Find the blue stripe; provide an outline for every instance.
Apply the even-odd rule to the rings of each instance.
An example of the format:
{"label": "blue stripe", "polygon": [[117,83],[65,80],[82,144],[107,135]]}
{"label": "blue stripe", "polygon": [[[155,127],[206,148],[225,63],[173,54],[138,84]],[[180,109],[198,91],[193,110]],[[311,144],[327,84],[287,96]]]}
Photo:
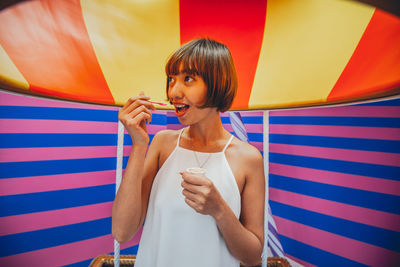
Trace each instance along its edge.
{"label": "blue stripe", "polygon": [[118,111],[88,109],[74,108],[41,107],[13,106],[0,106],[0,118],[7,119],[36,119],[59,120],[67,120],[90,121],[115,122],[118,122]]}
{"label": "blue stripe", "polygon": [[334,137],[312,136],[298,135],[276,134],[269,134],[270,143],[288,144],[299,145],[322,147],[349,149],[367,151],[387,152],[392,153],[399,153],[400,149],[400,141],[387,140],[369,139],[356,138]]}
{"label": "blue stripe", "polygon": [[[129,134],[125,134],[124,137],[124,146],[127,145],[132,145],[132,140]],[[154,137],[154,134],[149,134],[149,138],[150,138],[149,144],[151,143]]]}
{"label": "blue stripe", "polygon": [[276,163],[302,167],[336,172],[356,175],[360,175],[370,177],[380,178],[393,180],[400,181],[400,167],[365,163],[354,162],[330,159],[318,158],[303,156],[285,154],[275,153],[269,152],[269,158],[271,163]]}
{"label": "blue stripe", "polygon": [[129,156],[124,156],[123,159],[123,167],[121,168],[125,169],[129,159]]}
{"label": "blue stripe", "polygon": [[397,214],[400,214],[400,197],[392,195],[360,190],[333,185],[319,183],[301,180],[288,177],[271,174],[269,174],[269,185],[270,187],[315,197],[353,205]]}
{"label": "blue stripe", "polygon": [[109,184],[111,185],[106,185],[82,188],[53,191],[5,196],[0,196],[0,208],[1,212],[0,217],[45,211],[68,208],[81,206],[100,203],[113,201],[115,196],[115,184]]}
{"label": "blue stripe", "polygon": [[[400,106],[400,98],[398,98],[391,100],[377,101],[366,103],[358,104],[353,105],[355,106]],[[399,112],[400,114],[400,109]]]}
{"label": "blue stripe", "polygon": [[91,221],[63,226],[40,230],[3,236],[0,237],[0,244],[5,244],[0,251],[0,257],[3,257],[26,252],[48,248],[93,238],[106,235],[111,233],[111,217]]}
{"label": "blue stripe", "polygon": [[[34,119],[57,120],[82,121],[90,121],[113,122],[118,122],[118,111],[106,110],[102,110],[71,108],[43,107],[10,106],[0,106],[0,119]],[[157,125],[165,125],[166,121],[166,115],[153,113],[152,120],[150,124]]]}
{"label": "blue stripe", "polygon": [[285,249],[286,253],[316,266],[331,267],[344,266],[349,267],[368,266],[343,257],[337,255],[303,243],[290,238],[283,235],[280,235],[281,242]]}
{"label": "blue stripe", "polygon": [[70,146],[74,147],[79,146],[117,146],[117,134],[74,134],[42,133],[33,133],[25,134],[0,134],[0,148],[17,148],[40,147],[65,147]]}
{"label": "blue stripe", "polygon": [[252,117],[248,116],[243,116],[242,119],[243,123],[246,124],[259,124],[263,125],[263,116],[256,116]]}
{"label": "blue stripe", "polygon": [[249,141],[258,142],[263,142],[263,133],[247,133],[249,140]]}
{"label": "blue stripe", "polygon": [[179,120],[175,115],[171,116],[172,115],[167,115],[166,123],[167,125],[174,124],[182,124],[179,121]]}
{"label": "blue stripe", "polygon": [[114,170],[116,167],[116,157],[108,157],[106,158],[99,158],[77,159],[58,160],[38,161],[18,162],[14,162],[0,163],[0,178],[9,178],[26,177],[46,175],[52,175],[70,173],[92,172],[97,171]]}
{"label": "blue stripe", "polygon": [[302,125],[321,125],[344,126],[350,126],[373,127],[400,128],[400,118],[385,118],[363,117],[329,117],[307,116],[271,116],[270,119],[270,124],[279,124]]}
{"label": "blue stripe", "polygon": [[[135,245],[133,246],[132,246],[128,248],[123,249],[120,251],[120,255],[136,255],[138,250],[139,245]],[[113,253],[112,253],[113,255],[115,254]]]}
{"label": "blue stripe", "polygon": [[332,233],[343,236],[380,247],[400,252],[400,232],[393,231],[380,228],[343,219],[299,208],[273,201],[270,201],[271,209],[274,209],[274,215],[312,227]]}

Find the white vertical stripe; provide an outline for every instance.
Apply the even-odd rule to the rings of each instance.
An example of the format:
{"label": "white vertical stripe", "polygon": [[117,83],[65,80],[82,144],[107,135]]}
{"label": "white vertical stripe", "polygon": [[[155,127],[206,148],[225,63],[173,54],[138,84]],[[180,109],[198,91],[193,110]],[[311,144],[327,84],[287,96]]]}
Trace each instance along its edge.
{"label": "white vertical stripe", "polygon": [[269,216],[268,212],[269,196],[268,192],[269,184],[268,180],[269,168],[269,111],[264,111],[263,114],[263,147],[264,163],[265,185],[265,196],[264,219],[264,246],[262,256],[262,267],[267,267],[268,247],[268,216]]}
{"label": "white vertical stripe", "polygon": [[123,158],[124,137],[124,128],[123,124],[119,121],[118,122],[118,134],[117,153],[117,157],[116,176],[116,192],[117,192],[121,183],[122,178]]}
{"label": "white vertical stripe", "polygon": [[[118,122],[118,134],[117,151],[117,155],[116,176],[116,194],[118,190],[121,183],[122,178],[123,160],[124,135],[124,128],[123,124],[119,121]],[[119,267],[120,265],[120,245],[115,239],[114,242],[114,265],[115,267]]]}

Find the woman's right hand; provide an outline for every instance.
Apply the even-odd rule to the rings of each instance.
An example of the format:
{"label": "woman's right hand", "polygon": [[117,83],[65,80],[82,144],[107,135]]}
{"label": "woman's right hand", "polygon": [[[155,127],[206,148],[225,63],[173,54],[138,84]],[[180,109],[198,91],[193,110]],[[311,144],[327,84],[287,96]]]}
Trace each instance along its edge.
{"label": "woman's right hand", "polygon": [[132,138],[133,145],[138,144],[142,144],[147,146],[149,142],[149,137],[147,131],[146,123],[151,121],[152,117],[151,110],[156,110],[152,103],[147,101],[151,98],[146,96],[141,92],[140,95],[135,97],[131,97],[125,104],[119,112],[118,118],[123,124]]}

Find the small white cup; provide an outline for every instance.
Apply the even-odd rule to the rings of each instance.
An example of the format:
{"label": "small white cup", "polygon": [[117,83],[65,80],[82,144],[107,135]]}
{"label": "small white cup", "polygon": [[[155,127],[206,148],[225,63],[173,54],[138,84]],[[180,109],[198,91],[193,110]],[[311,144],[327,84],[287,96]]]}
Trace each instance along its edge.
{"label": "small white cup", "polygon": [[186,171],[192,174],[200,176],[204,176],[206,172],[206,169],[202,168],[194,167],[190,167],[192,168],[187,168]]}

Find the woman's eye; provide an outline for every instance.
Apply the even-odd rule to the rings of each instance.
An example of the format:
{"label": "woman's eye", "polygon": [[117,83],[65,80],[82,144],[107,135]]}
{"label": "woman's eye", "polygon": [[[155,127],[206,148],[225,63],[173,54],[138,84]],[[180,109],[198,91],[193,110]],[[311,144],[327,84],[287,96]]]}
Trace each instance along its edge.
{"label": "woman's eye", "polygon": [[189,76],[185,76],[185,82],[190,82],[194,80],[193,77]]}
{"label": "woman's eye", "polygon": [[174,78],[170,76],[168,78],[168,82],[170,83],[174,81]]}

